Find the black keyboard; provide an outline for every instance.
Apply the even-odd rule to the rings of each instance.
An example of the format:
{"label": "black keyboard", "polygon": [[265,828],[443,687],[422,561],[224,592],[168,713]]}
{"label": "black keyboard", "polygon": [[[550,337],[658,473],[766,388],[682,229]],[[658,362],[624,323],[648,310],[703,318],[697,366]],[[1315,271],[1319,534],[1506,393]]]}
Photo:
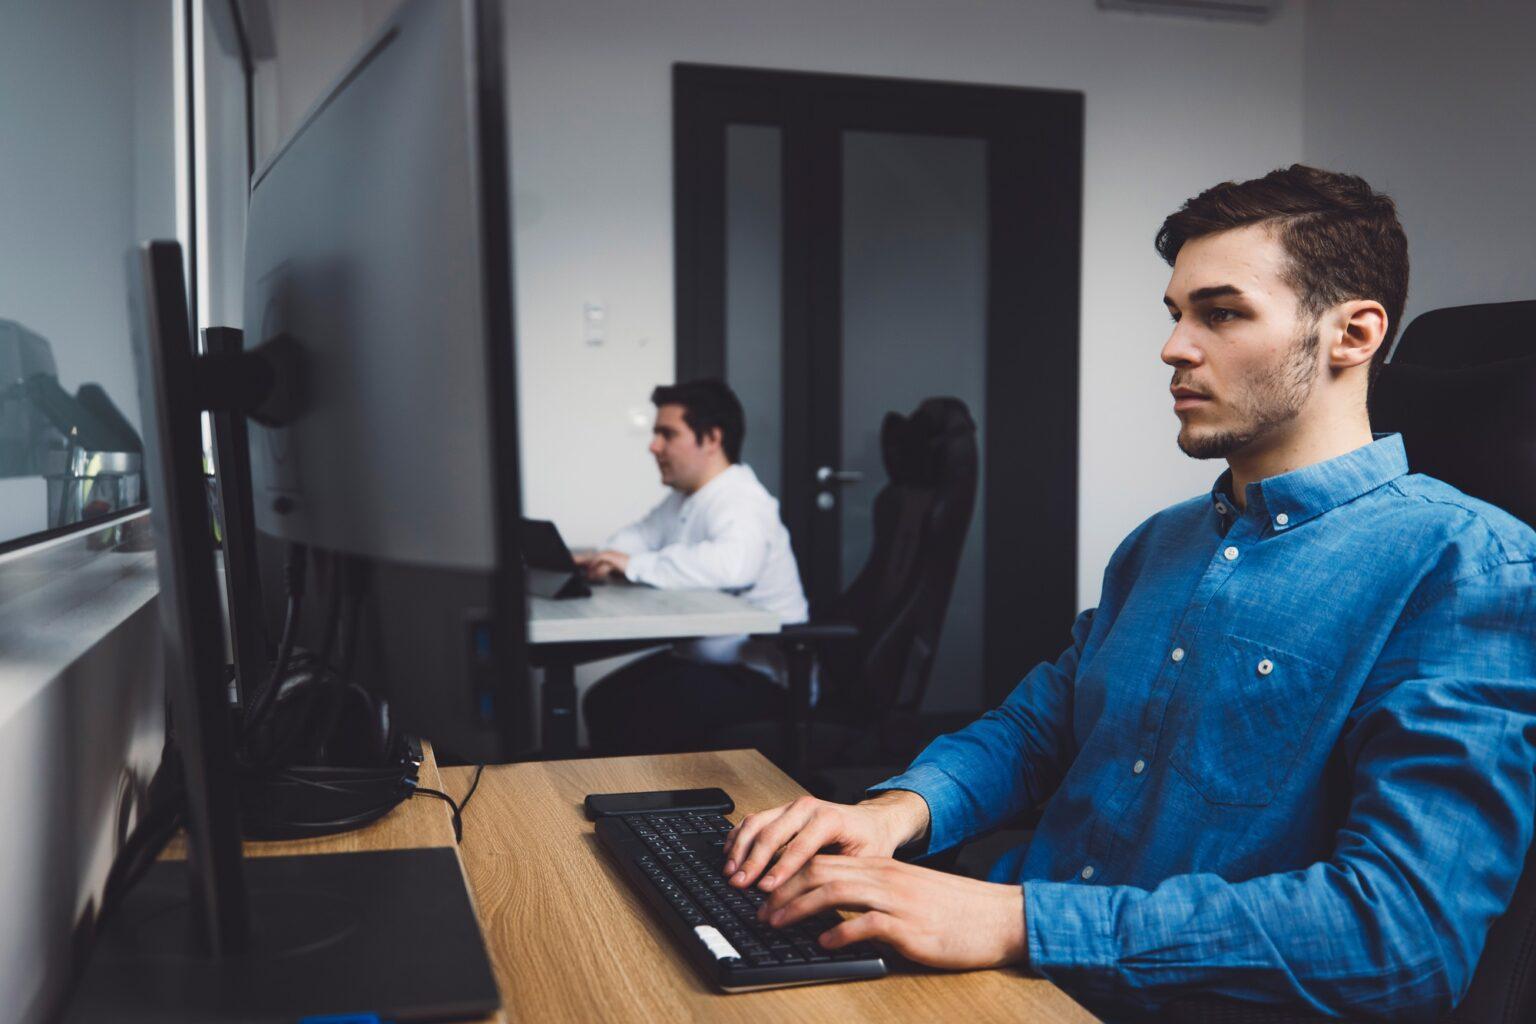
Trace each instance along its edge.
{"label": "black keyboard", "polygon": [[654,813],[606,817],[596,821],[596,832],[632,884],[637,887],[696,966],[715,986],[730,992],[777,986],[879,977],[888,971],[875,948],[863,942],[836,950],[822,949],[816,938],[843,919],[831,911],[779,930],[757,921],[754,914],[768,896],[756,888],[736,889],[723,877],[723,841],[733,825],[719,814]]}

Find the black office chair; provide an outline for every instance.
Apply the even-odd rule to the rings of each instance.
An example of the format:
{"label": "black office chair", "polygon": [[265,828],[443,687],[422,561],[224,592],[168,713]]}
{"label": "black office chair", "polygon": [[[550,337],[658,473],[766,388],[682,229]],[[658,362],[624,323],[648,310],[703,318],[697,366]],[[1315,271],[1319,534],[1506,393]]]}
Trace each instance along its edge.
{"label": "black office chair", "polygon": [[[975,424],[966,405],[956,398],[929,398],[909,416],[889,412],[882,423],[881,445],[888,481],[873,503],[873,543],[864,567],[839,598],[815,610],[809,623],[787,627],[775,637],[789,662],[792,700],[790,720],[766,732],[761,724],[732,731],[723,742],[746,742],[784,761],[791,773],[804,780],[812,764],[812,736],[817,754],[839,751],[875,731],[894,714],[917,713],[928,683],[974,507],[979,463]],[[820,698],[814,710],[810,706],[811,676],[819,663]]]}
{"label": "black office chair", "polygon": [[[1411,470],[1439,478],[1466,493],[1497,505],[1536,528],[1536,300],[1449,308],[1421,314],[1408,326],[1369,400],[1373,430],[1402,433]],[[1467,994],[1444,1024],[1528,1024],[1536,1019],[1536,848],[1533,844],[1508,911],[1493,925]],[[1172,1004],[1165,1015],[1168,1020],[1204,1024],[1296,1024],[1326,1019],[1217,999],[1191,999]]]}

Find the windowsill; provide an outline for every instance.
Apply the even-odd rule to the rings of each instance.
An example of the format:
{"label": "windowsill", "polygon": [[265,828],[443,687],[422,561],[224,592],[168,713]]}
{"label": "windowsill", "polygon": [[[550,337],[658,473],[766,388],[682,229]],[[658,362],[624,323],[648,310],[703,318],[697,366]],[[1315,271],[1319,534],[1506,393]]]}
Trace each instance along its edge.
{"label": "windowsill", "polygon": [[122,534],[137,539],[149,535],[147,511],[114,520],[102,529],[84,532],[0,556],[0,726],[8,721],[52,680],[59,677],[107,635],[154,598],[159,590],[153,550],[122,550],[111,546]]}

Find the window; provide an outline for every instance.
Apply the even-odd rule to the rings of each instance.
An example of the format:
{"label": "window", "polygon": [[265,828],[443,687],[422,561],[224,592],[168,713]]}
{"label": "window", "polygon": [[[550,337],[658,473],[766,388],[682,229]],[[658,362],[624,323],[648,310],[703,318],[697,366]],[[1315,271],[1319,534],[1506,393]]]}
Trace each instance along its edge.
{"label": "window", "polygon": [[143,504],[140,409],[130,339],[127,293],[127,253],[136,242],[152,238],[188,238],[191,208],[186,169],[186,10],[180,0],[26,0],[6,6],[0,38],[0,451],[0,551]]}

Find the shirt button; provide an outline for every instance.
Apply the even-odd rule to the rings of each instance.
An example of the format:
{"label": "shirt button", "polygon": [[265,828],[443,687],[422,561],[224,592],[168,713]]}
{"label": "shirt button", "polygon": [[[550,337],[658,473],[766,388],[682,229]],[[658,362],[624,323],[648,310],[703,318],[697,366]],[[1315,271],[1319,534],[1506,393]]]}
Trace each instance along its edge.
{"label": "shirt button", "polygon": [[1262,659],[1257,666],[1258,675],[1267,676],[1273,671],[1274,666],[1271,660],[1267,659]]}
{"label": "shirt button", "polygon": [[1083,867],[1081,871],[1081,878],[1085,880],[1090,880],[1094,874],[1094,869],[1091,865]]}
{"label": "shirt button", "polygon": [[1226,506],[1222,503],[1217,503],[1215,508],[1219,515],[1226,515],[1228,510]]}
{"label": "shirt button", "polygon": [[1141,774],[1145,769],[1146,765],[1144,760],[1139,759],[1134,762],[1132,768],[1133,774]]}
{"label": "shirt button", "polygon": [[1229,546],[1223,550],[1224,557],[1229,561],[1235,560],[1238,556],[1239,552],[1237,547],[1233,546]]}
{"label": "shirt button", "polygon": [[1275,522],[1277,526],[1282,527],[1286,526],[1288,524],[1289,520],[1288,514],[1282,512],[1275,516]]}
{"label": "shirt button", "polygon": [[1177,663],[1182,661],[1185,655],[1185,650],[1181,647],[1175,647],[1172,651],[1170,656],[1173,661]]}

